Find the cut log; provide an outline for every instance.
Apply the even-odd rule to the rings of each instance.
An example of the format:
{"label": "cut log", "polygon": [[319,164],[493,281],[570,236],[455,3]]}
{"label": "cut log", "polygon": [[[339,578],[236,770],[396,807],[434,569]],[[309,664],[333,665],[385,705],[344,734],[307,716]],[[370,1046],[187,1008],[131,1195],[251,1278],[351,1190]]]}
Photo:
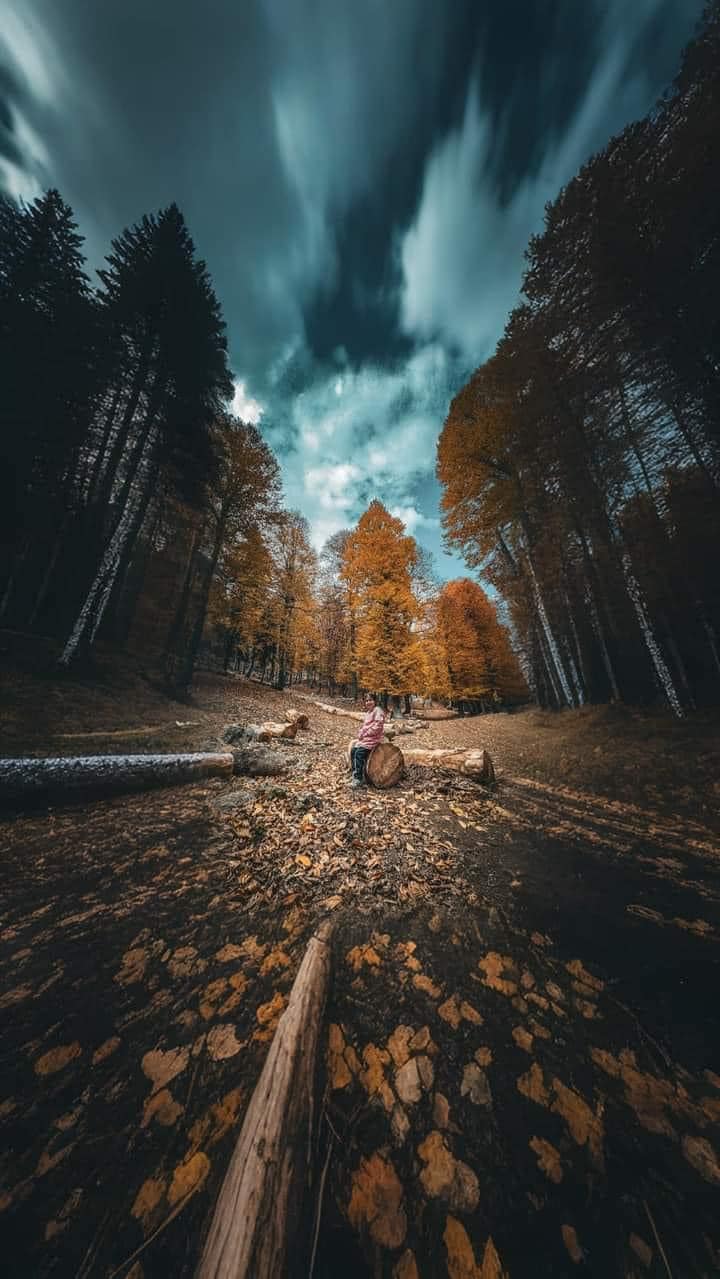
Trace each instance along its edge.
{"label": "cut log", "polygon": [[288,1274],[295,1235],[303,1217],[304,1197],[308,1186],[312,1153],[312,1125],[318,1109],[313,1103],[318,1036],[321,1027],[330,969],[330,924],[323,924],[309,944],[248,1109],[220,1193],[195,1279],[283,1279]]}
{"label": "cut log", "polygon": [[268,749],[264,744],[251,744],[234,749],[232,755],[234,762],[234,771],[236,775],[259,776],[272,776],[285,773],[295,765],[295,759],[282,751]]}
{"label": "cut log", "polygon": [[265,722],[261,724],[234,724],[226,725],[222,734],[222,741],[233,744],[248,741],[267,742],[280,739],[291,740],[295,738],[298,730],[297,722],[287,723]]}
{"label": "cut log", "polygon": [[17,805],[52,802],[74,802],[87,796],[112,794],[198,781],[207,777],[232,775],[234,767],[233,754],[228,752],[155,755],[148,754],[35,759],[0,759],[0,803]]}
{"label": "cut log", "polygon": [[384,789],[396,785],[404,773],[404,760],[402,750],[388,742],[382,742],[373,748],[367,761],[366,770],[366,776],[369,782],[375,787]]}
{"label": "cut log", "polygon": [[285,719],[290,723],[296,723],[298,728],[302,730],[309,730],[309,719],[308,715],[293,708],[291,708],[285,711]]}
{"label": "cut log", "polygon": [[297,733],[299,725],[296,721],[287,723],[283,723],[268,721],[259,725],[258,740],[263,741],[268,741],[278,739],[294,739]]}
{"label": "cut log", "polygon": [[445,770],[456,771],[488,784],[493,784],[495,780],[494,768],[490,756],[486,749],[472,750],[457,748],[428,750],[416,749],[404,751],[405,764],[416,764],[421,766],[438,768]]}

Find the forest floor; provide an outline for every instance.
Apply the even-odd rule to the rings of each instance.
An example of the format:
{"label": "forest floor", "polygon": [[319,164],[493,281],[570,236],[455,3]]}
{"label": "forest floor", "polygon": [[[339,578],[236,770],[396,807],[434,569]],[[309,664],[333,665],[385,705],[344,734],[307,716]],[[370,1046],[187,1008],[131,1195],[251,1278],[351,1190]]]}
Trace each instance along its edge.
{"label": "forest floor", "polygon": [[325,1028],[319,1166],[328,1157],[314,1278],[491,1279],[569,1275],[694,1277],[718,1274],[720,1161],[720,724],[715,716],[671,719],[604,707],[552,716],[536,711],[434,722],[409,740],[415,745],[488,747],[499,783],[491,792],[461,777],[416,768],[391,792],[348,789],[345,754],[353,723],[236,677],[200,676],[191,704],[170,703],[135,674],[100,672],[94,682],[28,679],[18,667],[4,688],[3,755],[216,748],[224,724],[280,717],[294,703],[311,712],[311,729],[281,746],[294,765],[282,778],[220,780],[9,817],[1,826],[0,1228],[8,1276],[189,1277],[252,1090],[309,937],[323,917],[334,919],[333,976]]}

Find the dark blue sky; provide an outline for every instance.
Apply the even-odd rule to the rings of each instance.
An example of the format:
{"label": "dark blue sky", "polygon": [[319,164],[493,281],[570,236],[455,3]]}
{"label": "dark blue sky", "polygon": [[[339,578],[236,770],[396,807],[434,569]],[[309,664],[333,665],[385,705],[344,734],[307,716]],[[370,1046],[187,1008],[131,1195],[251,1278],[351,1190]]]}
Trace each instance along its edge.
{"label": "dark blue sky", "polygon": [[702,0],[314,0],[30,0],[0,0],[0,185],[26,199],[55,184],[76,211],[92,264],[99,264],[112,236],[145,213],[176,200],[183,209],[201,255],[207,259],[225,311],[238,410],[256,418],[282,459],[287,501],[309,516],[316,542],[352,521],[377,494],[436,555],[440,574],[454,576],[462,566],[441,554],[434,447],[452,394],[493,348],[517,295],[527,239],[541,225],[544,204],[610,136],[649,108],[672,78],[702,8]]}

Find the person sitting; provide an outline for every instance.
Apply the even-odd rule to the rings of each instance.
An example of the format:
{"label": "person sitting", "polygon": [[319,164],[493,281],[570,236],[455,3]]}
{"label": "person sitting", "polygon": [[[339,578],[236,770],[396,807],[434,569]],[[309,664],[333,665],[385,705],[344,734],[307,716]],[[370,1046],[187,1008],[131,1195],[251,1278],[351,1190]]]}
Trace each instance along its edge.
{"label": "person sitting", "polygon": [[383,739],[385,719],[385,714],[382,707],[377,706],[375,699],[371,694],[366,694],[364,702],[365,715],[356,740],[351,745],[350,754],[352,773],[350,784],[354,788],[363,785],[366,780],[366,769],[367,761],[372,750]]}

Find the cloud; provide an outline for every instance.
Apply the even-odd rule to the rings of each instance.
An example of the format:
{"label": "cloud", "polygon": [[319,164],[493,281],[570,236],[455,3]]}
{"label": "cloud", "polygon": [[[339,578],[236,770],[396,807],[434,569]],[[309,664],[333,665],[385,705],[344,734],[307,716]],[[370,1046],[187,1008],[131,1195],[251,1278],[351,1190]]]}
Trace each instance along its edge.
{"label": "cloud", "polygon": [[181,18],[171,0],[126,0],[100,21],[88,0],[0,0],[0,185],[26,199],[53,183],[76,211],[91,266],[98,266],[118,231],[173,200],[183,209],[200,255],[207,260],[227,321],[230,364],[237,371],[233,409],[260,427],[281,460],[288,502],[309,516],[317,546],[379,495],[434,552],[441,554],[434,447],[452,395],[494,344],[517,296],[527,236],[541,224],[543,204],[610,133],[646,110],[671,74],[703,0],[597,0],[483,5],[474,0],[362,0],[314,0],[305,6],[274,0],[181,6]]}
{"label": "cloud", "polygon": [[[654,85],[643,63],[635,57],[637,43],[660,12],[673,7],[663,0],[640,0],[630,8],[619,0],[606,6],[598,35],[600,51],[585,89],[564,132],[547,134],[538,164],[517,183],[508,199],[496,170],[498,117],[484,101],[482,77],[475,77],[469,86],[462,123],[436,146],[427,163],[421,199],[411,226],[400,240],[399,250],[402,272],[402,321],[405,331],[417,340],[440,341],[459,347],[476,366],[489,355],[502,332],[507,315],[518,300],[525,248],[531,235],[541,229],[544,207],[592,154],[629,121],[642,115],[652,100]],[[553,84],[553,56],[548,50],[545,88],[549,94]],[[558,71],[562,74],[569,50],[565,47]]]}
{"label": "cloud", "polygon": [[263,407],[259,402],[248,395],[244,381],[236,381],[234,397],[231,403],[231,412],[244,422],[258,425],[263,413]]}

